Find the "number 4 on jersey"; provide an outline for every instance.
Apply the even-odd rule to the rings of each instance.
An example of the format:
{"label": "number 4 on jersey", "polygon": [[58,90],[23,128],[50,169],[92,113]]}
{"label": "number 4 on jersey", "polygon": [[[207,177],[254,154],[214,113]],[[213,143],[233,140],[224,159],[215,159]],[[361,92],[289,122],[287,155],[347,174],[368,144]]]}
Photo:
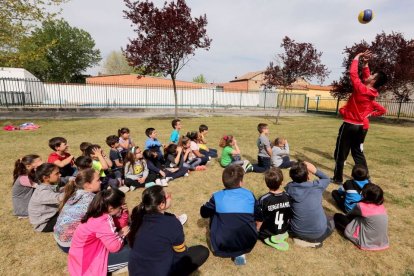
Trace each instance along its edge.
{"label": "number 4 on jersey", "polygon": [[277,225],[279,230],[283,228],[282,227],[284,223],[283,217],[284,215],[282,212],[280,215],[279,210],[277,213],[276,211],[275,218],[275,225]]}

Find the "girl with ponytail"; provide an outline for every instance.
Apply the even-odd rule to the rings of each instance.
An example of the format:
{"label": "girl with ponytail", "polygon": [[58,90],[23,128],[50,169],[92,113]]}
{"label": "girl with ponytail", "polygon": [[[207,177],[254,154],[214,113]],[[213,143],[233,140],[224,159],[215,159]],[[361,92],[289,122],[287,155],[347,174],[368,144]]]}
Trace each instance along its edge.
{"label": "girl with ponytail", "polygon": [[165,212],[171,205],[171,194],[165,192],[161,186],[153,186],[144,190],[142,197],[142,202],[133,209],[131,217],[131,227],[128,236],[128,240],[131,247],[131,251],[129,256],[128,269],[130,275],[188,275],[198,269],[207,259],[209,255],[209,250],[205,247],[201,245],[194,246],[187,248],[185,244],[183,227],[175,215]]}
{"label": "girl with ponytail", "polygon": [[69,251],[68,262],[68,268],[70,275],[100,275],[105,276],[109,273],[122,269],[128,265],[129,251],[129,247],[124,245],[124,240],[129,231],[128,220],[128,209],[125,200],[125,194],[118,189],[111,189],[98,192],[89,205],[86,213],[74,233]]}
{"label": "girl with ponytail", "polygon": [[30,199],[37,184],[35,180],[35,171],[38,166],[42,164],[42,161],[39,155],[31,154],[23,157],[23,158],[16,160],[13,175],[12,201],[13,203],[14,215],[19,218],[28,218],[28,206]]}
{"label": "girl with ponytail", "polygon": [[73,235],[77,227],[81,223],[81,219],[85,216],[89,205],[95,196],[95,193],[99,192],[101,182],[98,172],[91,168],[87,168],[79,171],[75,179],[70,181],[65,185],[64,196],[59,208],[60,212],[54,230],[54,237],[59,247],[66,253],[68,253],[71,243]]}

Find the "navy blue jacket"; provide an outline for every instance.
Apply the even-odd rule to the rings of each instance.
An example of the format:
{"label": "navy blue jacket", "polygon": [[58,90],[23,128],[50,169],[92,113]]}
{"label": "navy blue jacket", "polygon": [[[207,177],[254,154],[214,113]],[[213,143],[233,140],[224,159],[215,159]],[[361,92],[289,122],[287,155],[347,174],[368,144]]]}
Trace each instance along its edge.
{"label": "navy blue jacket", "polygon": [[225,189],[214,193],[210,200],[201,207],[200,213],[203,218],[211,218],[210,223],[210,235],[211,245],[215,255],[222,257],[236,257],[251,251],[256,243],[258,235],[255,223],[255,216],[258,212],[256,200],[252,192],[244,188],[238,187],[231,189]]}

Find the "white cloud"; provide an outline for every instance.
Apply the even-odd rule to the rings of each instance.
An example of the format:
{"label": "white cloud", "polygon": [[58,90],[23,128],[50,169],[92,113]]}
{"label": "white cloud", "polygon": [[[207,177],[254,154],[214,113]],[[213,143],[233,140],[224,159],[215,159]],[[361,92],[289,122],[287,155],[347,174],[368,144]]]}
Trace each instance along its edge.
{"label": "white cloud", "polygon": [[[279,51],[282,38],[286,35],[299,42],[309,42],[314,44],[318,50],[323,52],[322,60],[332,72],[326,84],[338,77],[342,71],[342,52],[344,48],[364,39],[370,41],[383,30],[387,32],[396,31],[403,32],[407,38],[414,38],[414,29],[412,18],[414,11],[414,1],[408,0],[393,1],[389,0],[295,0],[283,1],[261,0],[210,0],[206,1],[188,0],[187,4],[191,7],[193,16],[207,14],[208,24],[208,34],[213,40],[210,51],[199,50],[194,58],[179,74],[179,79],[190,80],[195,76],[202,73],[208,81],[223,82],[231,80],[236,76],[250,71],[263,70]],[[64,6],[63,17],[71,24],[84,29],[91,34],[104,57],[111,51],[124,47],[133,33],[129,21],[123,19],[122,11],[125,7],[123,1],[93,0],[73,0]],[[357,16],[360,10],[371,8],[377,16],[371,23],[364,25],[358,23]],[[100,68],[95,68],[89,72],[97,73]],[[160,5],[164,2],[157,0],[155,4]]]}

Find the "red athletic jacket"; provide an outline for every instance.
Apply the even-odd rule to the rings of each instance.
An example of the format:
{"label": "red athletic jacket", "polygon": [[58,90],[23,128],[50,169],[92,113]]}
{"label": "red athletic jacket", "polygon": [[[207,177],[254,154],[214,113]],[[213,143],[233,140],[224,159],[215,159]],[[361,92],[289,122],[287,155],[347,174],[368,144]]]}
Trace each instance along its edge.
{"label": "red athletic jacket", "polygon": [[[339,110],[340,114],[343,116],[343,120],[348,123],[360,125],[364,125],[364,129],[369,129],[369,123],[368,116],[379,116],[383,115],[387,110],[375,101],[375,99],[378,95],[378,91],[373,88],[369,88],[365,85],[362,82],[358,75],[358,59],[354,59],[350,67],[350,76],[352,84],[353,84],[354,90],[348,101],[346,105]],[[370,72],[368,67],[363,67],[363,78],[365,79],[370,76]]]}

